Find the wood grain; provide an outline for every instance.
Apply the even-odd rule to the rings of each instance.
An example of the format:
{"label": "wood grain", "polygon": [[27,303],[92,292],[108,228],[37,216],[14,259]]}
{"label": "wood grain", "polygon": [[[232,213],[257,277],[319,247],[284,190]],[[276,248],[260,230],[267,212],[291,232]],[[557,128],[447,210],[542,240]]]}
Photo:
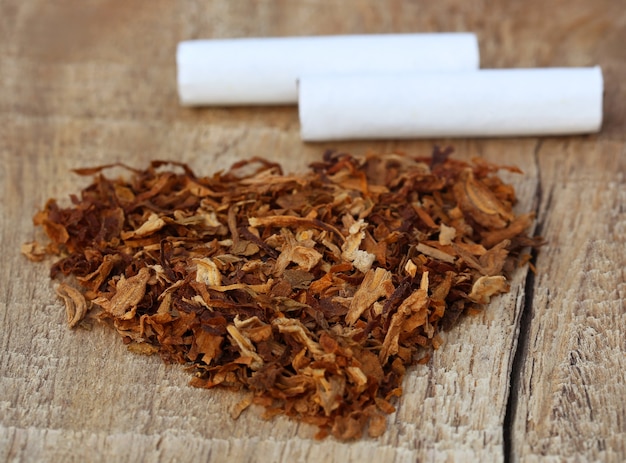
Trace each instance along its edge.
{"label": "wood grain", "polygon": [[[142,1],[105,0],[50,2],[43,0],[0,0],[0,253],[3,257],[0,273],[0,461],[276,461],[293,462],[316,461],[621,461],[626,459],[626,314],[625,299],[626,231],[626,12],[620,0],[456,2],[348,0],[339,3],[320,0]],[[411,369],[385,436],[351,443],[312,440],[315,429],[279,417],[267,423],[254,408],[233,422],[228,411],[240,398],[226,391],[192,389],[182,367],[162,365],[159,359],[129,354],[113,331],[96,323],[92,331],[66,329],[62,308],[43,265],[30,264],[19,253],[20,244],[37,236],[30,219],[48,197],[65,198],[89,181],[72,175],[69,169],[120,160],[141,168],[154,158],[186,161],[199,173],[208,174],[249,156],[260,155],[280,161],[289,172],[301,170],[330,146],[357,154],[395,150],[428,155],[434,143],[454,145],[460,158],[478,156],[522,167],[526,174],[510,177],[520,196],[519,211],[537,210],[537,229],[549,240],[538,256],[536,276],[521,268],[514,276],[512,292],[494,301],[484,313],[467,319],[450,333],[429,364]],[[467,30],[479,34],[483,67],[573,66],[602,65],[605,78],[605,120],[601,134],[589,136],[512,139],[396,141],[306,144],[300,142],[296,107],[186,109],[177,104],[174,58],[176,42],[187,38]]]}
{"label": "wood grain", "polygon": [[[539,153],[542,190],[539,225],[548,243],[538,258],[530,323],[527,327],[524,359],[519,383],[512,393],[521,396],[515,419],[514,454],[525,461],[581,461],[621,461],[626,454],[626,362],[625,307],[626,225],[625,151],[622,143],[588,141],[576,143],[561,140],[544,142]],[[565,152],[568,160],[557,165],[551,157],[540,154],[554,151]]]}

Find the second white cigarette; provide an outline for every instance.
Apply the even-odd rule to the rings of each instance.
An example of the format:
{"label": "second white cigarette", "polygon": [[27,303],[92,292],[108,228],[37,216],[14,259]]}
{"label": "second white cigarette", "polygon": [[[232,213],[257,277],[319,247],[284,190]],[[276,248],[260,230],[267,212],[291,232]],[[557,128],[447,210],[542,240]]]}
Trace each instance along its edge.
{"label": "second white cigarette", "polygon": [[603,80],[600,67],[588,68],[570,68],[491,70],[434,73],[384,73],[302,76],[299,81],[299,108],[302,138],[306,141],[412,138],[512,136],[587,133],[599,131],[602,120]]}

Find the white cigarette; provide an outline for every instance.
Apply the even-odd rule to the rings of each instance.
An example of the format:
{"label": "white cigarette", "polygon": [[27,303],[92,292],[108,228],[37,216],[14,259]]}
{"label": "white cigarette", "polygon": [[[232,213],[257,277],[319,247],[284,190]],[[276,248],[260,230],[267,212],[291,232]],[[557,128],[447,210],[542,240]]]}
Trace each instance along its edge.
{"label": "white cigarette", "polygon": [[559,134],[591,133],[600,130],[602,119],[603,78],[600,67],[574,68],[488,70],[442,73],[380,73],[315,76],[303,76],[299,82],[299,109],[302,139],[306,141],[449,137],[521,136]]}
{"label": "white cigarette", "polygon": [[179,43],[177,51],[178,89],[181,105],[201,105],[288,104],[297,103],[297,80],[301,75],[317,73],[370,72],[383,70],[391,72],[417,70],[446,70],[450,71],[476,69],[479,65],[479,51],[476,36],[470,33],[431,33],[427,34],[399,34],[266,38],[219,39],[186,41]]}

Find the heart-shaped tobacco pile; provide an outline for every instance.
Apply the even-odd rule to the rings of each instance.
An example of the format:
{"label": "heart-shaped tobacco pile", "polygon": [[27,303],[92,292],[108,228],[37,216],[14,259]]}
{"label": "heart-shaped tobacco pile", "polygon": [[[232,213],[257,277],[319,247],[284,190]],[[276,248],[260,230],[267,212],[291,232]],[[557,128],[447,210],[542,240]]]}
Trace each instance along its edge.
{"label": "heart-shaped tobacco pile", "polygon": [[358,438],[366,428],[372,437],[383,433],[408,365],[428,361],[430,349],[440,345],[439,331],[453,325],[461,315],[488,302],[491,296],[509,290],[505,274],[513,270],[523,248],[539,244],[524,232],[533,222],[533,214],[514,215],[515,191],[495,174],[500,167],[476,159],[472,164],[448,158],[449,152],[436,149],[429,159],[393,154],[358,158],[330,151],[304,175],[284,175],[279,165],[261,159],[239,162],[227,172],[199,178],[184,164],[153,162],[147,170],[130,169],[130,180],[105,178],[100,171],[110,166],[75,171],[82,175],[95,175],[93,184],[71,199],[72,207],[62,208],[52,199],[33,219],[49,236],[49,244],[27,243],[22,252],[35,261],[49,254],[60,255],[50,275],[73,275],[77,287],[62,283],[57,292],[65,300],[69,325],[75,327],[92,307],[100,308],[99,318],[110,321],[133,352],[158,353],[165,361],[192,365],[194,386],[245,388],[250,394],[235,408],[234,416],[252,402],[266,407],[266,416],[282,413],[320,427],[319,438],[330,433],[340,439]]}

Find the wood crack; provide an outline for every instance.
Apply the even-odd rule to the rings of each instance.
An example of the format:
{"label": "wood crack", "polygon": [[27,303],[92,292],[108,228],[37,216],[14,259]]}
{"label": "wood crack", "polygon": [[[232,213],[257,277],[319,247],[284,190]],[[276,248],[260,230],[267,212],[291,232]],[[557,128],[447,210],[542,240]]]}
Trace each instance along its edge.
{"label": "wood crack", "polygon": [[[503,425],[503,454],[505,463],[511,463],[517,460],[514,447],[515,431],[515,420],[518,408],[519,396],[522,391],[522,374],[527,358],[529,337],[533,314],[533,305],[536,277],[535,272],[528,270],[522,296],[522,307],[518,322],[517,342],[514,346],[515,351],[509,375],[509,392]],[[537,217],[534,235],[541,235],[543,227],[543,219],[539,216],[544,193],[542,184],[539,160],[539,153],[544,140],[538,140],[535,146],[533,157],[537,174],[537,186],[535,191],[534,206],[535,216]],[[531,249],[531,263],[535,264],[537,256],[537,249]]]}

